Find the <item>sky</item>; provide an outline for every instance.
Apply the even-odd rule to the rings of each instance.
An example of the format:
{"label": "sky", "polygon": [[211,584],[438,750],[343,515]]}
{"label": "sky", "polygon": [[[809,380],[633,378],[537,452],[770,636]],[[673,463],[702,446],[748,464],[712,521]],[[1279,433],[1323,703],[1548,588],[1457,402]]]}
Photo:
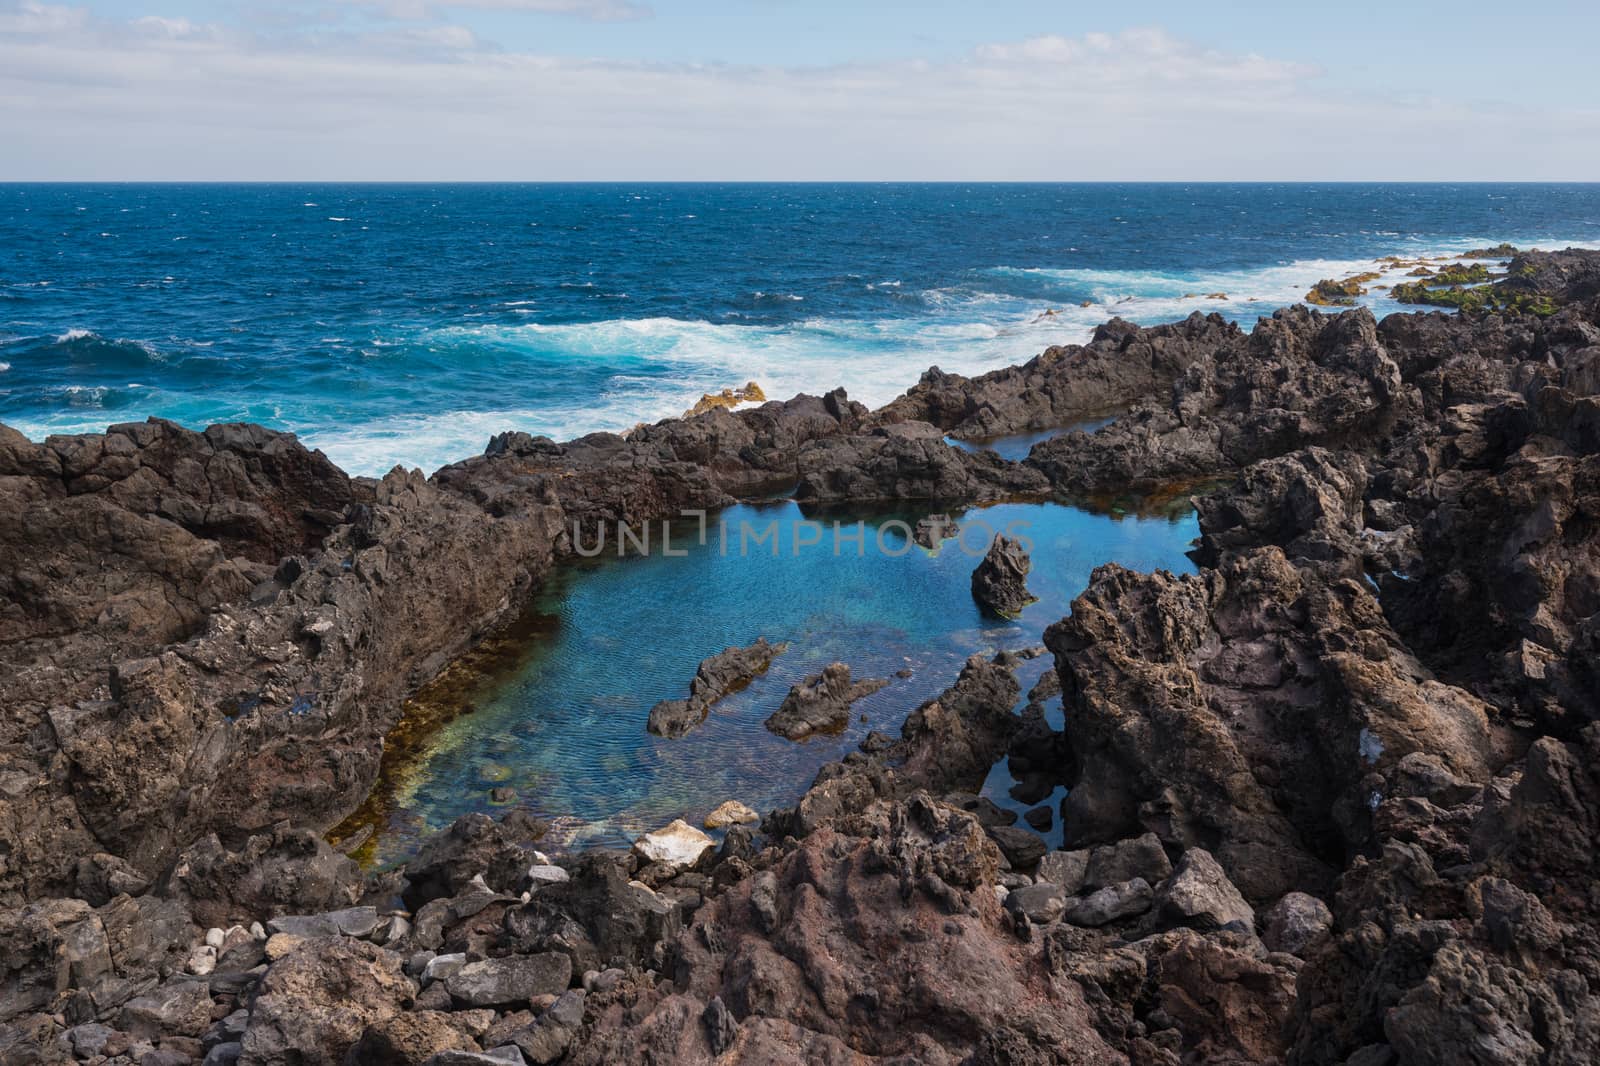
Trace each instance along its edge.
{"label": "sky", "polygon": [[1600,4],[1559,1],[1519,8],[1498,0],[1316,4],[1079,3],[1072,0],[364,0],[98,0],[82,4],[0,0],[0,180],[1314,180],[1600,180],[1600,70],[1591,53],[1600,35]]}

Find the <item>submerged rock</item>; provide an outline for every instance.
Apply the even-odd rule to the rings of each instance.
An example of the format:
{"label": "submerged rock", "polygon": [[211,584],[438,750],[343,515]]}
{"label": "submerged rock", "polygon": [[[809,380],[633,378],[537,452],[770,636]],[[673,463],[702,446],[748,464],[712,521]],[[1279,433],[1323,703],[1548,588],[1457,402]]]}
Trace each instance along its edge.
{"label": "submerged rock", "polygon": [[1026,578],[1031,568],[1031,560],[1019,541],[999,534],[972,575],[971,586],[974,599],[984,610],[1001,617],[1015,617],[1029,604],[1037,600],[1027,591]]}
{"label": "submerged rock", "polygon": [[874,679],[851,683],[851,669],[844,663],[835,662],[826,667],[822,673],[808,678],[801,684],[794,686],[777,711],[767,718],[765,724],[768,730],[792,740],[798,740],[817,732],[838,732],[848,723],[851,705],[856,701],[890,684],[886,679]]}
{"label": "submerged rock", "polygon": [[760,821],[760,814],[736,800],[729,800],[720,805],[707,815],[704,821],[705,827],[709,829],[725,828],[732,825],[753,824]]}

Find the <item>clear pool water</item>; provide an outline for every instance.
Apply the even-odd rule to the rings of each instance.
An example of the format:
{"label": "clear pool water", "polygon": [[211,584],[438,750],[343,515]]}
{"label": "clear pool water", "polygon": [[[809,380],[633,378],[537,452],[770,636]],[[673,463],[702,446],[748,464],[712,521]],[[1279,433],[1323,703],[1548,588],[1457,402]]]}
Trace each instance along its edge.
{"label": "clear pool water", "polygon": [[[969,655],[1038,645],[1045,626],[1064,616],[1096,566],[1112,560],[1138,569],[1192,570],[1184,554],[1198,530],[1192,513],[1096,513],[1056,503],[1009,503],[957,512],[964,536],[933,553],[909,543],[910,528],[926,511],[828,515],[811,527],[795,502],[733,507],[710,520],[704,547],[693,524],[678,527],[671,555],[596,559],[566,568],[546,588],[527,622],[528,639],[497,667],[454,690],[460,703],[474,708],[424,737],[409,757],[392,760],[370,804],[344,832],[365,821],[377,829],[363,854],[379,864],[403,858],[420,835],[472,810],[495,811],[490,789],[511,787],[516,803],[553,822],[552,845],[627,844],[640,832],[682,816],[696,824],[713,806],[732,798],[762,811],[797,799],[821,765],[853,749],[870,729],[896,732],[908,711],[948,687]],[[682,739],[660,739],[645,732],[647,712],[657,700],[682,696],[700,660],[728,646],[749,644],[760,636],[791,643],[766,676],[718,704],[701,726]],[[890,686],[861,701],[844,732],[795,743],[770,734],[762,725],[792,685],[839,659],[859,677],[891,678]],[[1038,600],[1013,621],[983,618],[970,596],[970,576],[995,530],[1029,538],[1034,566],[1028,585]],[[1024,690],[1044,665],[1029,664]],[[758,544],[752,537],[771,528],[777,535]],[[860,521],[861,543],[846,539]],[[835,552],[834,521],[843,535]]]}

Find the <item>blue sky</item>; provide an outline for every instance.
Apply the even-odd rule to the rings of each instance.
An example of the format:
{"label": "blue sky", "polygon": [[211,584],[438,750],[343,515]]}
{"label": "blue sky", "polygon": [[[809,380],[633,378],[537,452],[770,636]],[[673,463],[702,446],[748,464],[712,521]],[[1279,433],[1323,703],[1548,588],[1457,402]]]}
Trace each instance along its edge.
{"label": "blue sky", "polygon": [[[1502,3],[1285,5],[1248,1],[1222,5],[866,0],[315,0],[299,3],[97,0],[87,3],[0,0],[0,143],[0,178],[843,178],[1016,179],[1600,179],[1600,81],[1590,52],[1600,36],[1600,5],[1559,2],[1517,9]],[[93,143],[117,154],[72,152]]]}

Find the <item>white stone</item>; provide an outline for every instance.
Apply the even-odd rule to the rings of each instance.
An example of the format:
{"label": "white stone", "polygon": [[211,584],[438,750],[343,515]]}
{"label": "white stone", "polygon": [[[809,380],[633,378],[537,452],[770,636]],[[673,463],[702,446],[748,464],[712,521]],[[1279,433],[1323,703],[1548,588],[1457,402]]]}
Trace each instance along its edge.
{"label": "white stone", "polygon": [[634,853],[645,863],[660,863],[677,870],[692,866],[706,850],[714,846],[714,841],[708,835],[678,818],[662,829],[643,835],[636,840],[633,846]]}
{"label": "white stone", "polygon": [[412,928],[410,921],[404,915],[393,915],[391,920],[386,939],[386,943],[393,944],[409,934]]}
{"label": "white stone", "polygon": [[547,864],[538,864],[530,867],[527,873],[527,879],[534,888],[546,885],[567,882],[570,878],[567,870],[559,866]]}
{"label": "white stone", "polygon": [[252,923],[249,929],[250,934],[253,939],[260,940],[266,939],[267,935],[265,928],[259,921]]}
{"label": "white stone", "polygon": [[199,976],[205,976],[210,974],[214,971],[217,960],[217,953],[216,948],[208,944],[201,944],[196,947],[189,958],[186,967],[189,973]]}
{"label": "white stone", "polygon": [[721,804],[704,819],[704,826],[709,829],[716,829],[738,824],[752,824],[760,821],[759,814],[747,806],[735,800],[730,800]]}
{"label": "white stone", "polygon": [[207,930],[204,940],[205,945],[215,949],[220,949],[223,945],[225,940],[226,934],[223,929],[217,927],[213,927]]}

